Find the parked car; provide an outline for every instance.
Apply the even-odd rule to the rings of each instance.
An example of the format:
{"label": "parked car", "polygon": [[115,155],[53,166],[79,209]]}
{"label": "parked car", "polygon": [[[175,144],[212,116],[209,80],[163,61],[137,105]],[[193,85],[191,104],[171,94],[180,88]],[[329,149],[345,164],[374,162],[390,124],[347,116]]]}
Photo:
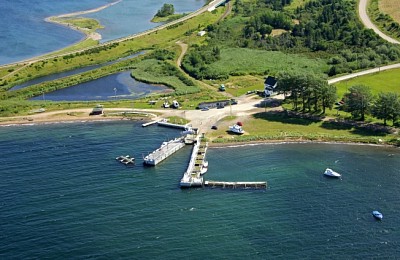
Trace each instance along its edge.
{"label": "parked car", "polygon": [[214,124],[211,128],[211,129],[216,130],[219,128],[215,125]]}
{"label": "parked car", "polygon": [[208,111],[210,109],[207,107],[205,107],[200,110],[202,111]]}

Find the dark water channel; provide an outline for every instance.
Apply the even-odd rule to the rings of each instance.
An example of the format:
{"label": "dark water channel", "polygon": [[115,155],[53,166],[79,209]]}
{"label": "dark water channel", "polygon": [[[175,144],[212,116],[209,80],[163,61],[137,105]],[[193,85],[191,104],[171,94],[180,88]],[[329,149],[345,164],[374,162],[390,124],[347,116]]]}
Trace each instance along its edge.
{"label": "dark water channel", "polygon": [[81,73],[98,68],[104,66],[109,65],[131,58],[135,57],[144,53],[144,51],[142,51],[117,60],[111,61],[106,63],[93,65],[62,72],[49,75],[33,79],[24,83],[23,84],[12,87],[9,91],[17,90],[20,89],[33,85],[48,81],[50,81],[77,74]]}

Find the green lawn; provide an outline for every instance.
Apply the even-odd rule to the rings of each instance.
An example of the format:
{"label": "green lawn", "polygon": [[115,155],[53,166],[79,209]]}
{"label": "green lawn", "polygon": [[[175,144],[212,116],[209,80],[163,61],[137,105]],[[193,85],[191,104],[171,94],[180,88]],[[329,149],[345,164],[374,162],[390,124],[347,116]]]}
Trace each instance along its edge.
{"label": "green lawn", "polygon": [[363,76],[348,80],[337,83],[335,85],[338,91],[338,96],[339,98],[343,97],[344,93],[346,93],[349,87],[362,84],[370,87],[373,94],[375,95],[381,92],[395,92],[400,94],[400,69],[392,69],[394,70],[389,70]]}
{"label": "green lawn", "polygon": [[231,119],[221,120],[220,129],[209,134],[213,142],[229,142],[281,140],[293,140],[336,141],[351,142],[374,143],[380,143],[379,139],[389,143],[395,142],[396,136],[394,135],[381,133],[370,130],[340,124],[327,121],[286,117],[283,113],[265,112],[254,114],[251,118],[243,120],[244,125],[243,128],[247,133],[241,136],[233,135],[226,132],[227,126],[237,121],[237,118]]}

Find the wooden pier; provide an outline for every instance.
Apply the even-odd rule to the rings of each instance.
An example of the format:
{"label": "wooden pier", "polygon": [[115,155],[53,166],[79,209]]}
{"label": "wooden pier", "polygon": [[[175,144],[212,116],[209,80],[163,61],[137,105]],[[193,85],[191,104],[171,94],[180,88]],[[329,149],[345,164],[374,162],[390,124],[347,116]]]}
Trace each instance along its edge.
{"label": "wooden pier", "polygon": [[171,155],[185,146],[185,144],[183,140],[183,137],[179,138],[176,138],[167,142],[163,142],[161,146],[157,149],[142,159],[144,159],[144,164],[154,166],[156,165],[167,158]]}
{"label": "wooden pier", "polygon": [[242,188],[249,189],[247,188],[258,189],[266,189],[267,185],[267,183],[265,182],[229,182],[217,181],[213,181],[209,180],[211,181],[206,181],[204,182],[204,186],[209,187],[231,188],[234,189],[238,188]]}
{"label": "wooden pier", "polygon": [[162,120],[157,122],[157,123],[160,127],[161,126],[176,128],[185,130],[188,129],[190,126],[187,124],[183,125],[179,124],[170,123],[165,120]]}
{"label": "wooden pier", "polygon": [[142,127],[146,127],[150,125],[152,125],[158,123],[158,120],[156,120],[142,124]]}

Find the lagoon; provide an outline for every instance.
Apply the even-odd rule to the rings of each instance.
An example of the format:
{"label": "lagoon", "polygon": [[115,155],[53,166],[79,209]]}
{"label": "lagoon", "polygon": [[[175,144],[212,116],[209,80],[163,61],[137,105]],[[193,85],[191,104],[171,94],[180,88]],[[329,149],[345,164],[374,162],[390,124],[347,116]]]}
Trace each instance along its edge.
{"label": "lagoon", "polygon": [[[57,50],[78,42],[84,38],[84,34],[59,25],[43,21],[46,17],[79,11],[87,10],[96,8],[112,2],[111,0],[82,0],[78,1],[60,0],[56,1],[50,0],[35,0],[31,1],[13,0],[3,0],[0,9],[0,24],[5,25],[0,27],[0,65],[16,62]],[[149,22],[155,13],[162,7],[163,3],[155,0],[146,1],[132,0],[124,0],[117,4],[98,12],[86,16],[98,19],[106,28],[99,33],[103,34],[102,42],[126,36],[147,30],[159,24]],[[202,0],[193,0],[185,1],[174,0],[167,2],[174,5],[176,12],[181,13],[193,11],[198,9],[206,3]]]}

